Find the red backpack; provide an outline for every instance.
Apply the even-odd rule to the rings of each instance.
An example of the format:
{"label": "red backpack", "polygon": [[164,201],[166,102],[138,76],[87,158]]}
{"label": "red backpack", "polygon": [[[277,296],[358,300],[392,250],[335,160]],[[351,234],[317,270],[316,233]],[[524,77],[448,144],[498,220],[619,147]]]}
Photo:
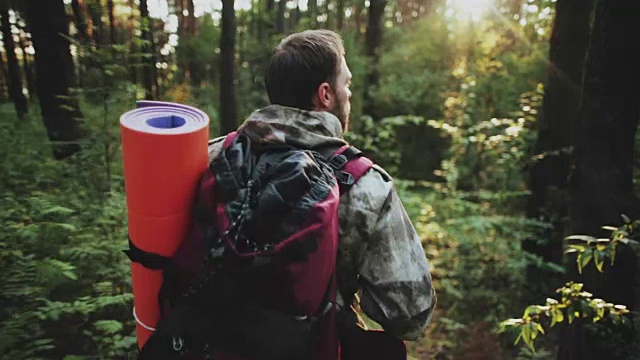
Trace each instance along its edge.
{"label": "red backpack", "polygon": [[[323,155],[315,151],[283,145],[256,144],[240,132],[233,132],[226,137],[220,154],[214,158],[199,184],[193,232],[164,268],[164,282],[159,295],[161,309],[166,310],[152,335],[139,353],[139,359],[205,358],[218,359],[314,359],[331,360],[341,358],[335,301],[337,291],[335,269],[339,238],[338,206],[340,197],[374,165],[359,150],[347,145]],[[144,258],[129,255],[137,262]]]}

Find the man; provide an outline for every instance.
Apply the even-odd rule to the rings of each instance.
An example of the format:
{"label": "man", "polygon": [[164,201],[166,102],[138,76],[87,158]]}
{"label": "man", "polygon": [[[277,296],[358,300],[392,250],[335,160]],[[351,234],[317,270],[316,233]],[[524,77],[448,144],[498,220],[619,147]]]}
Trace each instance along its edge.
{"label": "man", "polygon": [[[379,166],[374,165],[341,199],[339,207],[340,229],[340,241],[337,263],[337,273],[339,293],[338,303],[347,310],[359,293],[359,306],[369,317],[379,323],[387,333],[404,340],[414,340],[422,334],[430,320],[436,301],[426,258],[419,238],[394,188],[391,177]],[[310,30],[288,36],[277,47],[266,69],[266,85],[271,105],[254,112],[240,127],[252,142],[286,144],[296,147],[315,150],[324,154],[345,144],[343,135],[349,127],[351,73],[345,59],[342,40],[336,33],[325,30]],[[219,152],[223,143],[220,138],[210,141],[209,154],[212,160]]]}

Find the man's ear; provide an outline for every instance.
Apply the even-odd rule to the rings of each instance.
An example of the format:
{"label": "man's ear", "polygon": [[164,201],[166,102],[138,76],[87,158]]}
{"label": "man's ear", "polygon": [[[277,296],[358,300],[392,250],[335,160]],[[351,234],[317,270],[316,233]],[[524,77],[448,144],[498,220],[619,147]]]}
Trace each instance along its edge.
{"label": "man's ear", "polygon": [[320,84],[314,97],[314,103],[316,110],[323,111],[331,109],[332,100],[332,96],[331,87],[326,81]]}

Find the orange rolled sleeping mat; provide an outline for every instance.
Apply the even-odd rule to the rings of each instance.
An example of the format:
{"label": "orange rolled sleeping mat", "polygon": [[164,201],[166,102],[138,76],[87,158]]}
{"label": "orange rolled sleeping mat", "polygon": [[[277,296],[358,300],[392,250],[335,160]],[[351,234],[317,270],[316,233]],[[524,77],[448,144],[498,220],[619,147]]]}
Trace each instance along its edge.
{"label": "orange rolled sleeping mat", "polygon": [[[192,211],[198,180],[208,164],[207,145],[209,137],[209,117],[202,111],[192,107],[171,103],[151,101],[139,101],[135,109],[122,114],[120,121],[129,236],[132,243],[141,250],[170,258],[188,232],[192,218]],[[143,346],[154,330],[160,315],[157,295],[162,281],[162,270],[149,269],[136,262],[131,262],[134,314],[136,326],[139,349]]]}

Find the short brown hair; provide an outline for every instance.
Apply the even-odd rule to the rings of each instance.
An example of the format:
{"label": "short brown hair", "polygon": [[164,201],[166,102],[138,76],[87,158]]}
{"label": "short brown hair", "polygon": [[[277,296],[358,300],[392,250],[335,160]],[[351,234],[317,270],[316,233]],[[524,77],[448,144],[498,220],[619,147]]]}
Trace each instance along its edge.
{"label": "short brown hair", "polygon": [[339,70],[344,52],[344,47],[342,39],[337,33],[327,30],[309,30],[289,35],[276,47],[266,69],[265,78],[265,83],[270,102],[275,104],[309,110],[313,108],[312,98],[320,84],[327,81],[333,88]]}

